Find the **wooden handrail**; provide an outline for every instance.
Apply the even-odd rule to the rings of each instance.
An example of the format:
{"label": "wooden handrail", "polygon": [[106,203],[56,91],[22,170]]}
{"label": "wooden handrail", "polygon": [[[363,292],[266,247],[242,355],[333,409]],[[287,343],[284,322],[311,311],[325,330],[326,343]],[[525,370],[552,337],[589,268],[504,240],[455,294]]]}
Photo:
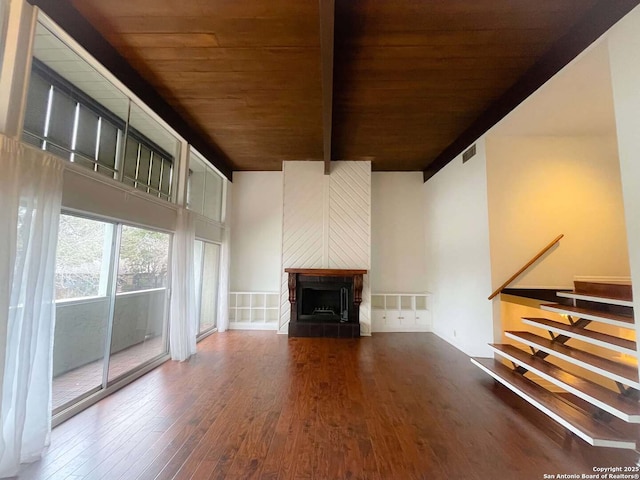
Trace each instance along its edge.
{"label": "wooden handrail", "polygon": [[547,245],[540,251],[529,261],[514,274],[505,282],[492,293],[488,298],[488,300],[492,300],[496,296],[512,282],[526,270],[556,244],[560,239],[564,237],[564,234],[560,234],[551,242]]}

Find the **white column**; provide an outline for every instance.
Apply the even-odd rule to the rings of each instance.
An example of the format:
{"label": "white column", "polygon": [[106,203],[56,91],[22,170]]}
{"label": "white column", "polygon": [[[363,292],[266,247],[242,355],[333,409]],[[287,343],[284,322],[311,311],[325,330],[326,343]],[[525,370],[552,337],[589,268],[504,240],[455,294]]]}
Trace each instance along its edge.
{"label": "white column", "polygon": [[186,208],[187,204],[187,191],[189,176],[189,168],[190,152],[188,143],[183,139],[180,140],[180,152],[178,166],[178,171],[174,173],[174,184],[172,188],[176,193],[176,203],[180,206]]}
{"label": "white column", "polygon": [[0,73],[0,131],[10,137],[18,137],[23,121],[23,106],[26,100],[30,63],[30,56],[32,40],[32,30],[35,25],[35,9],[24,0],[9,0],[7,12],[6,0],[1,0],[4,4],[7,26]]}

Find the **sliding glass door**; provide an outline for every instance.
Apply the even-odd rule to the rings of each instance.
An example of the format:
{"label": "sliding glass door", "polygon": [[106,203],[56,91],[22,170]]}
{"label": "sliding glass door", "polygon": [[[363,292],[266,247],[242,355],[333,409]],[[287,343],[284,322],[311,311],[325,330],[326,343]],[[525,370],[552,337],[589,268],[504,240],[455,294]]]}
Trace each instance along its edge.
{"label": "sliding glass door", "polygon": [[114,240],[115,224],[67,215],[61,215],[56,260],[56,319],[53,358],[53,394],[52,401],[54,413],[65,408],[102,387],[105,363],[105,348],[110,317],[111,279],[113,274]]}
{"label": "sliding glass door", "polygon": [[121,231],[114,316],[111,339],[109,370],[108,378],[110,382],[167,351],[166,324],[170,236],[165,233],[127,226],[123,226]]}
{"label": "sliding glass door", "polygon": [[53,414],[65,410],[84,398],[106,387],[115,380],[132,373],[151,361],[167,353],[167,296],[171,236],[166,233],[65,214],[61,215],[56,262],[56,321],[53,358]]}

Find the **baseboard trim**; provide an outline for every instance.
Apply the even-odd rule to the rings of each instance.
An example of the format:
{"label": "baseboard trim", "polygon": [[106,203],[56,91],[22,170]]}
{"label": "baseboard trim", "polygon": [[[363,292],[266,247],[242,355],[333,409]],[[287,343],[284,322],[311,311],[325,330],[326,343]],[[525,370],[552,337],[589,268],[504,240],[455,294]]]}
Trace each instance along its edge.
{"label": "baseboard trim", "polygon": [[228,328],[230,330],[247,330],[270,331],[278,331],[277,324],[256,323],[246,322],[230,322]]}
{"label": "baseboard trim", "polygon": [[372,333],[411,333],[432,332],[431,326],[426,325],[424,326],[408,326],[404,328],[396,326],[388,326],[376,327],[372,328]]}

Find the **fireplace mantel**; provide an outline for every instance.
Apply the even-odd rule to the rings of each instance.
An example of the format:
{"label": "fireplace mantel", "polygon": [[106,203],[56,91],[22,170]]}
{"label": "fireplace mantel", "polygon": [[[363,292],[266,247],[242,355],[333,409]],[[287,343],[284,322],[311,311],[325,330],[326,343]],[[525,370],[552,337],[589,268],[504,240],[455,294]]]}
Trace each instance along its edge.
{"label": "fireplace mantel", "polygon": [[347,269],[320,269],[298,268],[285,268],[285,273],[296,274],[301,274],[315,276],[345,276],[362,275],[367,274],[367,270]]}
{"label": "fireplace mantel", "polygon": [[[367,270],[357,269],[328,269],[286,268],[285,271],[288,275],[289,300],[291,305],[291,316],[289,326],[289,336],[322,336],[354,338],[360,336],[359,315],[359,308],[362,301],[363,275],[368,274]],[[333,291],[343,299],[339,302],[334,302],[334,294],[330,292],[329,297],[323,296],[324,302],[317,304],[317,290]],[[320,308],[313,310],[309,308],[311,303]],[[302,292],[310,292],[305,294],[301,301]]]}
{"label": "fireplace mantel", "polygon": [[296,302],[297,282],[298,275],[302,275],[312,277],[349,277],[353,278],[354,296],[354,302],[358,308],[362,300],[363,281],[362,276],[367,273],[367,270],[355,269],[321,269],[299,268],[285,268],[285,272],[289,274],[288,276],[289,300],[293,307]]}

